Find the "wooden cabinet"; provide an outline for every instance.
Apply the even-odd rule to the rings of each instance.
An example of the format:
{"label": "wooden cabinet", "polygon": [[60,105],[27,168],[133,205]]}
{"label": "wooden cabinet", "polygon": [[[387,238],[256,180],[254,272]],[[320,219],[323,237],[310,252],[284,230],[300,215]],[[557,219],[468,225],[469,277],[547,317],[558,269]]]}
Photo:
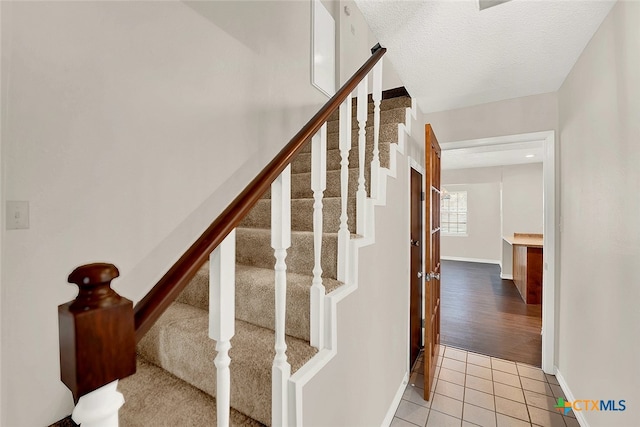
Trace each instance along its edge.
{"label": "wooden cabinet", "polygon": [[542,298],[543,255],[542,234],[533,234],[515,233],[513,237],[505,238],[513,247],[513,280],[518,290],[524,301],[528,304],[542,304]]}

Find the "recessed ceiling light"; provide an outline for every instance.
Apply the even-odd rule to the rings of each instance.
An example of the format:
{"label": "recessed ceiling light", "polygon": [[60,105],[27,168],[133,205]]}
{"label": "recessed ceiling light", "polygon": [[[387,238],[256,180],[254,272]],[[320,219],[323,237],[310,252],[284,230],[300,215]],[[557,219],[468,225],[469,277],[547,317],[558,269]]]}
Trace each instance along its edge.
{"label": "recessed ceiling light", "polygon": [[528,158],[532,158],[536,156],[533,154],[528,154],[524,157]]}

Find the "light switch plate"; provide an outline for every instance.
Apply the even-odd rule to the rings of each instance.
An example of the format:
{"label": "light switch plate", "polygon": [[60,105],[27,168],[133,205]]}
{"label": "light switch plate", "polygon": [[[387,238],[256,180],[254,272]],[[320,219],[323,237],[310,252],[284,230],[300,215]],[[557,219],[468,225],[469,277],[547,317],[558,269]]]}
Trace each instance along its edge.
{"label": "light switch plate", "polygon": [[6,230],[21,229],[29,229],[29,201],[7,201],[6,208]]}

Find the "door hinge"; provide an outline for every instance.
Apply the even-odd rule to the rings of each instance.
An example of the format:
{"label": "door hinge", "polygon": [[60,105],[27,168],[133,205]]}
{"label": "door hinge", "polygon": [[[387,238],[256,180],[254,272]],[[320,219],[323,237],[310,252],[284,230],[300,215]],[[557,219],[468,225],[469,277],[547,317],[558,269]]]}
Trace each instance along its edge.
{"label": "door hinge", "polygon": [[421,319],[421,327],[424,328],[425,326],[425,319]]}
{"label": "door hinge", "polygon": [[424,191],[422,191],[421,194],[421,200],[424,201],[425,201],[426,197],[426,195]]}

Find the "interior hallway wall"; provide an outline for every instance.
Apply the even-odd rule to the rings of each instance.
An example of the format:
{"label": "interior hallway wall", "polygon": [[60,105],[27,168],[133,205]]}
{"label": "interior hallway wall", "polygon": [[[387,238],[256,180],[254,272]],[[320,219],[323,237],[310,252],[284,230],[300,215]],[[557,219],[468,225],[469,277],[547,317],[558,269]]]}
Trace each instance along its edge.
{"label": "interior hallway wall", "polygon": [[559,91],[561,183],[561,272],[559,310],[558,369],[577,399],[627,400],[626,411],[581,411],[589,426],[640,426],[640,338],[640,309],[640,270],[638,264],[640,251],[640,78],[640,3],[633,1],[618,1],[583,52]]}
{"label": "interior hallway wall", "polygon": [[431,123],[440,143],[446,143],[450,142],[552,130],[557,130],[557,92],[511,99],[446,111],[429,113],[425,114],[427,123]]}
{"label": "interior hallway wall", "polygon": [[[543,163],[534,163],[532,164],[506,166],[502,168],[502,225],[501,236],[511,236],[515,233],[527,233],[542,234],[544,214],[543,205],[544,200],[543,193]],[[513,246],[502,239],[501,272],[501,278],[513,279]]]}
{"label": "interior hallway wall", "polygon": [[441,254],[442,258],[457,260],[494,263],[499,264],[501,256],[501,243],[500,232],[501,226],[500,203],[500,182],[457,184],[447,184],[445,178],[447,170],[442,173],[442,187],[449,191],[466,191],[468,212],[467,219],[467,234],[461,236],[441,234]]}

